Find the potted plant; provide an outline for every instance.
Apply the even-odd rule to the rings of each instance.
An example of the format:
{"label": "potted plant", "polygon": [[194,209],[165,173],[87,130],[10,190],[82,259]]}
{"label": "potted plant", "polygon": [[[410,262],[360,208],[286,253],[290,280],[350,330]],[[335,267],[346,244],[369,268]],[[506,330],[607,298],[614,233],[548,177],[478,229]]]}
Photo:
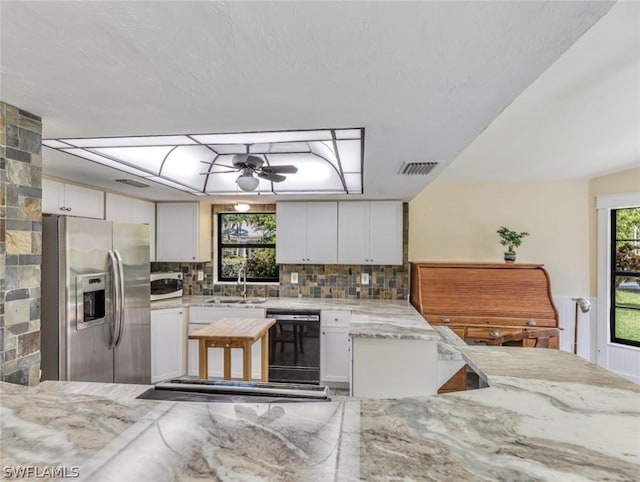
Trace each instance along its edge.
{"label": "potted plant", "polygon": [[516,258],[515,248],[519,247],[522,242],[522,238],[530,234],[526,232],[522,232],[518,233],[507,228],[503,226],[497,230],[497,233],[500,237],[500,244],[507,247],[507,250],[504,254],[504,258],[505,262],[510,263],[515,262]]}

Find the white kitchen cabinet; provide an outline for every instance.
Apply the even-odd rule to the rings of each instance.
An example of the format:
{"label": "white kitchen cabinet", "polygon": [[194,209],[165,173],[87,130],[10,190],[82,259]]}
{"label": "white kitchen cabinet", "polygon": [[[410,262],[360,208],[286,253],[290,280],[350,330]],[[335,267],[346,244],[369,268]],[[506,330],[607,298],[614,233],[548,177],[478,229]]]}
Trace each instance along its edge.
{"label": "white kitchen cabinet", "polygon": [[197,261],[201,262],[210,261],[212,256],[211,245],[212,236],[211,225],[211,206],[205,203],[191,202],[175,202],[170,203],[156,203],[156,261],[177,262],[181,261],[190,262]]}
{"label": "white kitchen cabinet", "polygon": [[277,203],[276,212],[277,235],[276,262],[280,264],[335,264],[337,260],[337,202],[287,202],[285,203]]}
{"label": "white kitchen cabinet", "polygon": [[155,203],[110,193],[106,193],[105,214],[105,219],[110,221],[126,223],[146,224],[149,225],[150,241],[150,260],[155,261],[155,240],[156,236],[155,221]]}
{"label": "white kitchen cabinet", "polygon": [[403,224],[402,201],[365,201],[361,202],[338,202],[338,264],[359,264],[398,265],[402,264],[403,252],[402,238],[403,234]]}
{"label": "white kitchen cabinet", "polygon": [[104,192],[96,190],[46,179],[42,179],[42,211],[46,213],[93,218],[100,219],[104,219]]}
{"label": "white kitchen cabinet", "polygon": [[346,386],[349,382],[350,358],[351,340],[349,336],[349,330],[351,313],[347,311],[321,311],[321,349],[320,375],[322,383],[329,383],[336,386]]}
{"label": "white kitchen cabinet", "polygon": [[151,382],[156,383],[160,381],[184,375],[185,325],[183,315],[183,309],[166,309],[164,310],[152,310],[150,330],[151,334]]}
{"label": "white kitchen cabinet", "polygon": [[[264,309],[248,308],[191,307],[189,313],[189,319],[188,334],[206,326],[217,320],[224,318],[265,318]],[[213,348],[208,351],[208,371],[209,377],[223,377],[223,349]],[[188,375],[197,377],[199,373],[199,349],[197,340],[188,340]],[[231,349],[231,377],[242,379],[243,368],[242,349]],[[252,345],[252,379],[261,379],[261,344],[257,342]]]}

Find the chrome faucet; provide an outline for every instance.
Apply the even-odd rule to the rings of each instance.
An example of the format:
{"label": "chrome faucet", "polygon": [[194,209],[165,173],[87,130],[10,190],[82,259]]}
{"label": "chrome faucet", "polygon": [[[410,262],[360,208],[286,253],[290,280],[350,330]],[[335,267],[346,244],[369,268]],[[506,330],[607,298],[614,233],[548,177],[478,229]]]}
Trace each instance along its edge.
{"label": "chrome faucet", "polygon": [[246,278],[246,268],[245,266],[241,266],[238,271],[238,277],[237,284],[242,286],[241,294],[244,301],[247,297]]}

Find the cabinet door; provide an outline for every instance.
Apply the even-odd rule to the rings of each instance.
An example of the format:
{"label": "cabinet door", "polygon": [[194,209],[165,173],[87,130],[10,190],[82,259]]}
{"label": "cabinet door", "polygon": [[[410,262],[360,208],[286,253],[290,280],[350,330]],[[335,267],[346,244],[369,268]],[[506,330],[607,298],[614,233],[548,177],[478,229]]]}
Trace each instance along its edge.
{"label": "cabinet door", "polygon": [[369,263],[380,265],[402,265],[403,250],[402,239],[403,233],[402,216],[402,203],[394,201],[377,201],[375,202],[370,202],[369,217]]}
{"label": "cabinet door", "polygon": [[118,195],[107,193],[105,207],[105,219],[110,221],[126,223],[146,224],[149,225],[150,257],[150,261],[155,261],[155,240],[156,236],[155,229],[155,203]]}
{"label": "cabinet door", "polygon": [[348,333],[348,329],[340,328],[323,328],[321,342],[321,381],[326,382],[349,382],[350,341]]}
{"label": "cabinet door", "polygon": [[104,193],[100,191],[62,183],[50,180],[43,179],[42,184],[42,211],[47,213],[86,217],[100,219],[104,219]]}
{"label": "cabinet door", "polygon": [[63,203],[64,201],[64,184],[54,181],[46,179],[42,179],[42,210],[44,213],[61,214],[66,214]]}
{"label": "cabinet door", "polygon": [[73,185],[69,184],[65,184],[64,189],[64,205],[67,215],[77,216],[100,219],[104,219],[104,192]]}
{"label": "cabinet door", "polygon": [[307,203],[306,216],[306,262],[316,264],[337,264],[337,202],[311,202]]}
{"label": "cabinet door", "polygon": [[338,202],[338,263],[343,264],[365,264],[369,262],[369,202]]}
{"label": "cabinet door", "polygon": [[184,374],[183,360],[184,354],[184,327],[183,314],[182,310],[174,309],[167,310],[155,310],[151,311],[151,324],[150,328],[151,336],[151,382],[156,383],[160,381],[181,376]]}
{"label": "cabinet door", "polygon": [[157,238],[156,253],[157,261],[195,261],[197,256],[198,226],[198,203],[157,203]]}
{"label": "cabinet door", "polygon": [[298,264],[306,262],[306,203],[277,203],[276,208],[276,263],[283,264]]}

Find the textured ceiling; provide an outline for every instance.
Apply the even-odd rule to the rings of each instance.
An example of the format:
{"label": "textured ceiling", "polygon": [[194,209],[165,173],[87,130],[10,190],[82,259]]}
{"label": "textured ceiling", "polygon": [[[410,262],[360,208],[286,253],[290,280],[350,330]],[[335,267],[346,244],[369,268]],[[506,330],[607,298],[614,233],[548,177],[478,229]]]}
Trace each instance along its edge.
{"label": "textured ceiling", "polygon": [[[366,128],[364,197],[410,199],[443,170],[507,106],[611,7],[612,2],[197,2],[0,2],[1,30],[2,99],[43,117],[44,137],[68,137],[246,131],[358,126]],[[120,176],[111,170],[44,149],[44,173],[127,192],[112,180]],[[445,161],[427,177],[397,176],[402,161]],[[150,199],[180,198],[180,193],[156,188],[129,192]]]}
{"label": "textured ceiling", "polygon": [[640,167],[640,2],[618,2],[605,17],[573,45],[570,49],[503,112],[438,178],[453,181],[524,181],[590,178],[634,167]]}

